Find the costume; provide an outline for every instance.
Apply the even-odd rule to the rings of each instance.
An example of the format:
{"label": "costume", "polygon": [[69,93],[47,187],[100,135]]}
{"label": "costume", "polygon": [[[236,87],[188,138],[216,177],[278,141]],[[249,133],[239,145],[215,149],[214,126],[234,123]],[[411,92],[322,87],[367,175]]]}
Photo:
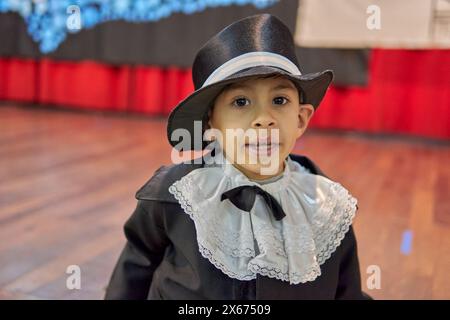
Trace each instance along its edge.
{"label": "costume", "polygon": [[[252,181],[227,161],[218,164],[186,163],[161,167],[136,194],[138,201],[136,209],[124,227],[127,243],[114,270],[106,294],[108,299],[365,299],[361,286],[356,242],[351,223],[357,209],[356,200],[343,186],[327,178],[317,166],[307,157],[291,154],[284,160],[282,175],[263,182]],[[196,121],[202,121],[201,134],[205,132],[208,112],[214,99],[226,85],[257,75],[282,75],[291,80],[299,91],[302,103],[318,107],[333,77],[332,71],[327,70],[313,74],[301,74],[295,54],[295,47],[289,29],[277,18],[267,13],[242,19],[228,26],[212,38],[199,50],[193,65],[193,79],[196,91],[176,106],[169,116],[167,131],[169,142],[175,149],[194,150],[203,149],[205,145],[195,140]],[[187,144],[178,143],[177,128],[192,134]]]}
{"label": "costume", "polygon": [[[297,234],[291,233],[292,241],[299,240],[300,247],[292,244],[292,256],[291,267],[281,271],[277,266],[284,266],[286,255],[276,249],[283,251],[283,246],[269,248],[270,230],[276,227],[263,230],[264,222],[275,222],[266,210],[260,210],[265,202],[257,201],[252,214],[234,209],[235,219],[240,219],[242,240],[235,241],[236,247],[230,247],[231,241],[223,244],[206,236],[218,235],[206,231],[207,222],[201,226],[201,220],[194,221],[194,212],[186,206],[189,202],[182,200],[175,190],[182,187],[182,178],[197,174],[199,179],[207,177],[201,175],[201,170],[213,170],[217,168],[205,168],[205,164],[178,164],[159,168],[152,178],[135,194],[138,201],[136,209],[124,227],[127,242],[114,271],[107,290],[106,299],[319,299],[365,299],[361,286],[356,241],[350,222],[356,210],[356,200],[341,186],[329,180],[315,164],[306,157],[291,154],[287,162],[294,167],[284,173],[281,179],[262,185],[276,196],[275,189],[287,183],[292,183],[293,177],[307,179],[310,192],[302,193],[295,196],[306,195],[301,203],[315,203],[325,210],[318,220],[310,219],[319,228],[327,226],[326,230],[335,230],[330,233],[318,233],[314,238],[307,227],[308,219],[303,220]],[[249,183],[237,169],[230,177],[224,171],[215,181],[219,183]],[[261,213],[259,224],[254,222],[255,246],[253,246],[253,234],[248,234],[248,217],[257,211]],[[211,203],[210,212],[202,211],[203,216],[216,211],[221,202],[223,208],[233,208],[228,200],[222,201],[211,195],[217,202]],[[296,216],[307,218],[306,211],[300,207],[292,207],[303,214]],[[205,248],[216,251],[211,261]],[[197,196],[198,204],[208,198]],[[313,193],[314,186],[319,186],[320,193]],[[283,241],[272,240],[280,246]],[[210,227],[212,232],[214,225],[210,220]],[[275,236],[284,235],[278,230]],[[260,266],[273,267],[264,270]],[[209,187],[203,186],[202,190],[207,191]],[[306,265],[313,268],[303,270]],[[347,207],[348,212],[340,212]],[[210,191],[216,186],[213,182]],[[323,181],[330,181],[320,186]],[[331,192],[325,195],[320,192]]]}

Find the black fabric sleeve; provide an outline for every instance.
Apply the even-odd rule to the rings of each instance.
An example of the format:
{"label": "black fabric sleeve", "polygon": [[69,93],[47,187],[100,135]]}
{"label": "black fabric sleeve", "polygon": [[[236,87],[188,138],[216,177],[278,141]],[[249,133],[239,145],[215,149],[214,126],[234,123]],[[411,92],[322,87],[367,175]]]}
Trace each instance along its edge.
{"label": "black fabric sleeve", "polygon": [[165,249],[169,244],[162,218],[164,208],[164,204],[156,201],[139,200],[135,210],[124,226],[124,231],[127,241],[123,250],[115,267],[106,290],[105,299],[147,299],[149,289],[152,281],[153,273],[162,260]]}
{"label": "black fabric sleeve", "polygon": [[361,285],[361,279],[359,263],[357,252],[357,244],[353,228],[351,225],[349,230],[345,236],[341,244],[340,249],[342,253],[339,269],[339,281],[335,299],[351,299],[353,300],[370,299],[369,296],[362,292]]}

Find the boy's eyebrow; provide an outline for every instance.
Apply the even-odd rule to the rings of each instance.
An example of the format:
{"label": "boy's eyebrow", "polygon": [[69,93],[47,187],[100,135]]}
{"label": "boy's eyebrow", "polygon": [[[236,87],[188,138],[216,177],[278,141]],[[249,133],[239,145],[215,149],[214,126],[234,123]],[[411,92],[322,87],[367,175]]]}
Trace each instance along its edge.
{"label": "boy's eyebrow", "polygon": [[[272,91],[283,89],[294,89],[295,91],[295,87],[292,85],[282,84],[280,84],[276,86],[271,88],[271,92]],[[237,83],[235,84],[233,84],[229,85],[228,89],[244,89],[246,88],[251,89],[251,86],[243,84]]]}
{"label": "boy's eyebrow", "polygon": [[279,84],[281,85],[278,85],[272,88],[271,90],[272,90],[275,91],[273,90],[286,89],[294,89],[295,91],[295,86],[291,85],[283,84]]}

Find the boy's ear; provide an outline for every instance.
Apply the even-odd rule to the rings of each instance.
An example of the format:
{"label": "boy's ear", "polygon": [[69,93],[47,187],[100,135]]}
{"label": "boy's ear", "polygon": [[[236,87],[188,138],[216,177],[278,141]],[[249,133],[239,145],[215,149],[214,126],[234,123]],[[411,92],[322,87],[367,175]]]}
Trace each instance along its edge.
{"label": "boy's ear", "polygon": [[300,104],[299,113],[298,118],[299,116],[298,129],[298,137],[299,137],[303,134],[307,127],[309,123],[309,122],[313,115],[315,110],[313,106],[310,104]]}

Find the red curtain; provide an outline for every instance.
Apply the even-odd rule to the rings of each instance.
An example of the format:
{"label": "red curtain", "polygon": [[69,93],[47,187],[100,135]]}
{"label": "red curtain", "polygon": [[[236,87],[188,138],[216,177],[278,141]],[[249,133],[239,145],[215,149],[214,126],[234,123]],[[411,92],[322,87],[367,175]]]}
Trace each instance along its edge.
{"label": "red curtain", "polygon": [[[365,87],[331,87],[311,123],[311,127],[352,130],[379,133],[397,133],[442,139],[450,139],[450,50],[388,50],[374,49],[372,53],[369,66],[369,84]],[[59,61],[44,59],[38,61],[15,58],[0,58],[0,99],[25,102],[40,103],[84,109],[125,111],[154,115],[167,115],[174,106],[194,90],[191,78],[191,70],[182,70],[176,67],[163,68],[148,66],[112,66],[90,61],[77,62]]]}
{"label": "red curtain", "polygon": [[27,102],[39,103],[66,106],[82,109],[127,111],[158,115],[170,112],[171,108],[192,91],[191,76],[190,70],[183,70],[173,67],[165,68],[141,66],[134,67],[128,66],[112,66],[89,61],[78,62],[56,61],[45,59],[37,61],[14,58],[2,58],[0,62],[0,99]]}
{"label": "red curtain", "polygon": [[367,132],[398,133],[437,138],[450,138],[450,50],[379,50],[372,50],[369,66],[369,82],[367,87],[331,87],[312,121],[315,127],[326,128],[349,129]]}

